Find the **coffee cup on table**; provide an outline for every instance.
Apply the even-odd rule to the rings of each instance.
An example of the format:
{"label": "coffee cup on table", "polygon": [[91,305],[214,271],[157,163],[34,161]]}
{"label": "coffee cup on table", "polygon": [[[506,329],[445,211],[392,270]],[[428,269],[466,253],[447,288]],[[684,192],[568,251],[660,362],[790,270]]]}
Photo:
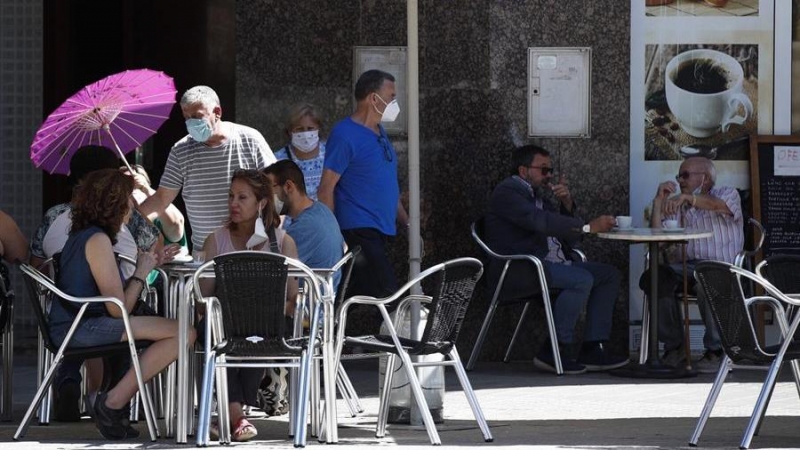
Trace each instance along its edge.
{"label": "coffee cup on table", "polygon": [[665,69],[665,87],[666,99],[670,110],[682,129],[693,137],[709,137],[720,131],[726,132],[731,124],[743,124],[753,113],[753,106],[751,101],[743,91],[744,72],[740,63],[728,54],[710,49],[695,49],[678,54],[670,60]]}
{"label": "coffee cup on table", "polygon": [[675,229],[679,228],[679,224],[678,220],[668,220],[664,221],[664,228],[669,229]]}
{"label": "coffee cup on table", "polygon": [[627,229],[631,228],[632,223],[632,219],[631,216],[616,216],[616,226],[620,229]]}

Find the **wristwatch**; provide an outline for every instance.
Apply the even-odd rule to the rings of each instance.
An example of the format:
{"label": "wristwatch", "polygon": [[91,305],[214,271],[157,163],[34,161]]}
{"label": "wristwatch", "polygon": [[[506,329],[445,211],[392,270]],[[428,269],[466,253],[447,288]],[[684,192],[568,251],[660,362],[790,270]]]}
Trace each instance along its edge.
{"label": "wristwatch", "polygon": [[591,228],[589,224],[585,224],[584,226],[583,224],[582,231],[584,233],[589,233],[591,232]]}

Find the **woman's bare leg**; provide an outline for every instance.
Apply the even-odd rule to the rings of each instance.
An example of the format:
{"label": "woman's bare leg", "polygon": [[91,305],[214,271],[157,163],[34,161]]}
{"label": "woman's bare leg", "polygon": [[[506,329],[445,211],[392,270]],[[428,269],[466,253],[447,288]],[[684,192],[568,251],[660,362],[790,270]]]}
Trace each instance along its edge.
{"label": "woman's bare leg", "polygon": [[[131,317],[130,321],[135,340],[149,340],[154,342],[138,357],[144,382],[149,380],[177,358],[178,350],[178,321],[157,317]],[[106,406],[113,409],[120,409],[129,401],[138,390],[138,386],[134,370],[131,368],[107,395]],[[188,345],[193,345],[196,336],[194,328],[190,328],[187,338]]]}

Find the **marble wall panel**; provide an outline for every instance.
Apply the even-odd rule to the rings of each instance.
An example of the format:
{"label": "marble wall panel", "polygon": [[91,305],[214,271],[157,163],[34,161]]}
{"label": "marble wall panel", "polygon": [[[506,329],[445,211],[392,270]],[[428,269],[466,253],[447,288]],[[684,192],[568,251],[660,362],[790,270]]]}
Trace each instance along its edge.
{"label": "marble wall panel", "polygon": [[[551,150],[561,172],[566,174],[584,217],[625,212],[629,203],[628,175],[629,87],[629,2],[566,2],[558,0],[438,1],[419,1],[421,180],[423,211],[424,266],[459,256],[481,254],[469,236],[469,223],[483,212],[492,187],[509,173],[508,157],[512,148],[527,143],[537,143]],[[298,100],[314,101],[327,117],[329,126],[352,111],[352,46],[397,46],[406,44],[406,5],[401,0],[372,0],[345,2],[238,0],[237,5],[237,121],[259,128],[275,149],[285,144],[282,119],[287,107]],[[527,137],[527,47],[592,47],[592,137],[587,139],[533,139]],[[627,282],[628,248],[589,237],[584,244],[591,258],[617,265],[626,277],[615,314],[614,347],[627,348]],[[501,359],[519,310],[502,310],[481,355],[484,360]],[[460,344],[464,355],[468,355],[489,302],[483,285],[473,301]],[[531,358],[544,330],[540,306],[533,314],[513,358]],[[407,240],[399,236],[394,254],[399,275],[406,277]],[[400,155],[401,185],[407,185],[406,144],[403,136],[393,139]]]}

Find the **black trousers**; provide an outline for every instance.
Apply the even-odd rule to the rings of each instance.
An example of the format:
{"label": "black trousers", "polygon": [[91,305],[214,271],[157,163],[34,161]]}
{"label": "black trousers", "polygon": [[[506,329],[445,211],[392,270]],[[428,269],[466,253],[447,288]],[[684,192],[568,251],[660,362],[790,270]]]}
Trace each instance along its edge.
{"label": "black trousers", "polygon": [[399,287],[392,265],[387,252],[387,243],[392,238],[373,228],[356,228],[341,231],[349,248],[361,247],[361,251],[354,263],[352,276],[345,297],[356,295],[366,295],[379,298],[389,296],[395,293]]}

